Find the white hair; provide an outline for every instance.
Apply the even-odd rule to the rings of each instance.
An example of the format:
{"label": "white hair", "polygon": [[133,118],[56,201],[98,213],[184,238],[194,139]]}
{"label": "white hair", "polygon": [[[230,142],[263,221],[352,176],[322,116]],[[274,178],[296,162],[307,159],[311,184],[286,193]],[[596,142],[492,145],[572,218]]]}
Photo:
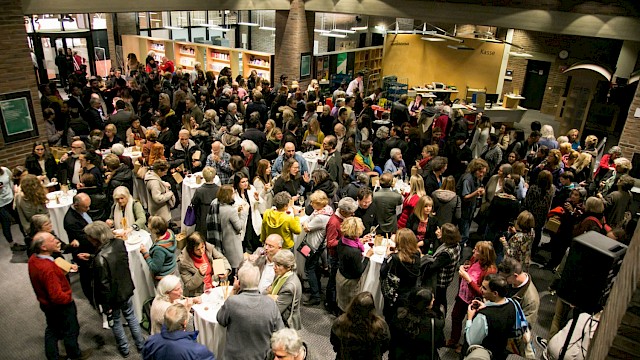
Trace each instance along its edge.
{"label": "white hair", "polygon": [[233,102],[232,102],[228,104],[227,109],[228,111],[237,110],[237,104]]}
{"label": "white hair", "polygon": [[178,284],[181,284],[181,279],[174,275],[167,275],[160,280],[156,288],[156,299],[159,299],[168,301],[168,293],[174,289],[175,289]]}
{"label": "white hair", "polygon": [[244,264],[238,271],[237,277],[240,284],[240,288],[244,290],[247,289],[256,289],[259,285],[261,273],[260,274],[260,269],[249,262],[245,262]]}
{"label": "white hair", "polygon": [[127,187],[123,186],[119,186],[113,190],[113,199],[115,200],[119,198],[125,197],[130,199],[131,201],[131,195]]}
{"label": "white hair", "polygon": [[258,152],[258,148],[256,144],[251,140],[246,139],[241,142],[241,147],[246,151],[252,154],[254,154]]}
{"label": "white hair", "polygon": [[272,351],[277,348],[282,347],[286,353],[295,357],[299,354],[302,349],[304,345],[302,340],[298,334],[296,330],[289,328],[284,328],[279,330],[272,334],[271,341],[271,345]]}
{"label": "white hair", "polygon": [[223,95],[229,96],[230,97],[232,95],[233,91],[230,87],[224,87],[222,91]]}
{"label": "white hair", "polygon": [[281,265],[288,269],[295,271],[296,267],[296,263],[294,254],[291,251],[287,250],[280,250],[275,254],[273,258],[273,262],[279,265]]}
{"label": "white hair", "polygon": [[120,143],[115,143],[117,144],[112,145],[111,149],[111,153],[112,153],[119,156],[123,154],[125,150],[125,149],[124,145]]}
{"label": "white hair", "polygon": [[340,200],[338,204],[338,209],[343,211],[345,212],[354,213],[358,208],[358,203],[353,198],[349,197],[345,197]]}
{"label": "white hair", "polygon": [[398,148],[394,148],[392,149],[391,149],[390,153],[390,157],[392,158],[399,154],[401,154],[401,150]]}
{"label": "white hair", "polygon": [[552,126],[550,125],[543,125],[541,129],[541,137],[543,138],[555,140],[554,130]]}

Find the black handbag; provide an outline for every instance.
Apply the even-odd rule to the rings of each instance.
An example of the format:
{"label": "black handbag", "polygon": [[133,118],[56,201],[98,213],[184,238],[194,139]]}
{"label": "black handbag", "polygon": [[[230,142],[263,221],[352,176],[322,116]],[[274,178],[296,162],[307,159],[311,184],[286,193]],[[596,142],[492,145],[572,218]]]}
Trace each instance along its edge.
{"label": "black handbag", "polygon": [[381,284],[381,291],[384,298],[391,306],[397,301],[398,295],[398,291],[400,283],[400,278],[392,272],[396,265],[394,261],[393,267],[388,271],[387,275]]}
{"label": "black handbag", "polygon": [[314,256],[317,252],[322,250],[324,246],[320,245],[319,249],[314,249],[306,240],[306,235],[304,239],[303,239],[299,245],[296,250],[303,256],[307,259]]}

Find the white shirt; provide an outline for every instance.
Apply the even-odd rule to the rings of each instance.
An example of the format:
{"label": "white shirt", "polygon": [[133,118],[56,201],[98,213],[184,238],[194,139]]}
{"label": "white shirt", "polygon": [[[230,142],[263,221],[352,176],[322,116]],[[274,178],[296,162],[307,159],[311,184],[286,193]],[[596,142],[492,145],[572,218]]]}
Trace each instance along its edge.
{"label": "white shirt", "polygon": [[77,160],[74,163],[74,167],[73,174],[71,180],[72,184],[76,184],[80,183],[79,172],[81,168],[80,160],[79,159],[75,159]]}
{"label": "white shirt", "polygon": [[346,95],[353,96],[356,89],[362,94],[364,90],[363,83],[356,78],[350,82],[346,91]]}
{"label": "white shirt", "polygon": [[267,260],[267,262],[264,267],[258,287],[258,289],[260,293],[264,293],[268,287],[272,284],[275,277],[274,263]]}

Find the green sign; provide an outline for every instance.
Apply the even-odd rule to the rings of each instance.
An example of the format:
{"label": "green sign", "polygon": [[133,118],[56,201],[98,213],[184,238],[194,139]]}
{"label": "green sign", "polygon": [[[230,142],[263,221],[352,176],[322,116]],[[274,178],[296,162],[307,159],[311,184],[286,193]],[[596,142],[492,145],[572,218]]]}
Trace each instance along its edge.
{"label": "green sign", "polygon": [[347,74],[347,53],[341,53],[337,55],[337,74]]}
{"label": "green sign", "polygon": [[5,129],[8,136],[16,135],[22,133],[34,131],[31,115],[27,98],[21,97],[22,98],[17,98],[0,101],[0,110],[2,113],[2,117],[4,120]]}

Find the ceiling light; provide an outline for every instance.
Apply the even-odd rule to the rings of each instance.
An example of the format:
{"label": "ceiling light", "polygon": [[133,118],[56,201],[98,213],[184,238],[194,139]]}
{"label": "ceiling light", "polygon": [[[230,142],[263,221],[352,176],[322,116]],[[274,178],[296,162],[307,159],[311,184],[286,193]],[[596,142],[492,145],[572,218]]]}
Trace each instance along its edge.
{"label": "ceiling light", "polygon": [[149,12],[150,15],[155,15],[158,13],[156,12]]}
{"label": "ceiling light", "polygon": [[230,28],[224,27],[218,26],[220,25],[207,24],[203,24],[201,25],[209,27],[209,29],[219,31],[227,32],[233,30]]}
{"label": "ceiling light", "polygon": [[450,36],[443,34],[435,33],[437,34],[433,34],[434,37],[438,37],[444,39],[457,42],[460,43],[464,42],[462,41],[464,40],[460,39]]}
{"label": "ceiling light", "polygon": [[314,32],[319,33],[327,33],[331,32],[329,30],[321,29],[314,29]]}
{"label": "ceiling light", "polygon": [[514,51],[510,52],[509,53],[510,56],[519,57],[523,57],[530,58],[534,56],[528,53],[522,52],[512,52]]}
{"label": "ceiling light", "polygon": [[458,48],[457,46],[451,45],[447,45],[447,47],[452,49],[457,50]]}
{"label": "ceiling light", "polygon": [[275,27],[265,26],[260,26],[259,29],[262,30],[275,31],[276,29]]}
{"label": "ceiling light", "polygon": [[340,33],[353,34],[357,32],[355,30],[339,29],[332,29],[333,32],[338,32]]}
{"label": "ceiling light", "polygon": [[174,26],[164,25],[166,26],[162,26],[166,29],[173,30],[182,30],[185,28]]}
{"label": "ceiling light", "polygon": [[237,22],[238,25],[250,26],[255,27],[260,25],[258,23],[248,22]]}
{"label": "ceiling light", "polygon": [[389,34],[412,34],[414,33],[413,30],[389,30],[385,32]]}
{"label": "ceiling light", "polygon": [[319,35],[329,37],[342,38],[346,38],[347,36],[346,34],[338,33],[326,32],[324,32]]}
{"label": "ceiling light", "polygon": [[435,42],[442,42],[446,41],[445,39],[433,37],[422,37],[421,39],[426,41]]}
{"label": "ceiling light", "polygon": [[368,26],[353,26],[355,27],[351,27],[351,30],[357,31],[361,31],[369,29],[368,28]]}
{"label": "ceiling light", "polygon": [[375,29],[382,31],[385,31],[386,29],[387,28],[383,25],[377,25],[376,24]]}

